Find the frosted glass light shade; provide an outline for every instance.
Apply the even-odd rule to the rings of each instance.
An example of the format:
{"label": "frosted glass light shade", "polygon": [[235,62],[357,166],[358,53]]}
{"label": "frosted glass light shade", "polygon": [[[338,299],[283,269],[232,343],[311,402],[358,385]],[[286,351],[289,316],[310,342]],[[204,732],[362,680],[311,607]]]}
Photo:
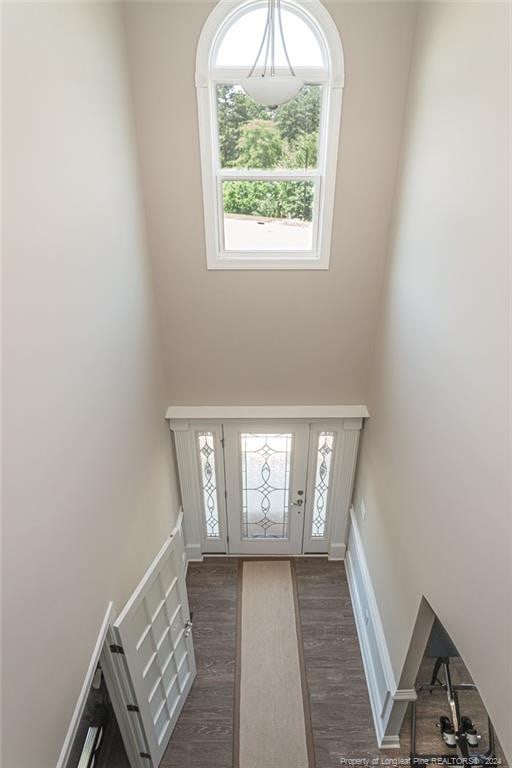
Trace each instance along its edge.
{"label": "frosted glass light shade", "polygon": [[296,97],[303,86],[303,81],[295,76],[291,75],[289,76],[255,76],[243,79],[240,84],[248,96],[258,103],[268,107],[273,107],[281,105]]}

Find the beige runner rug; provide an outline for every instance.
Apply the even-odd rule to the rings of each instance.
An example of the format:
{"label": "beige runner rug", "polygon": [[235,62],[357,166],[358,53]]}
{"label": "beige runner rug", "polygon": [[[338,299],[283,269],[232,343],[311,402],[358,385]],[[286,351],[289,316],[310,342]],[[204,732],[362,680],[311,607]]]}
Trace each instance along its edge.
{"label": "beige runner rug", "polygon": [[238,700],[235,704],[235,726],[234,763],[236,768],[313,768],[314,762],[308,701],[293,563],[289,560],[251,560],[242,562],[241,589],[239,600],[237,671]]}

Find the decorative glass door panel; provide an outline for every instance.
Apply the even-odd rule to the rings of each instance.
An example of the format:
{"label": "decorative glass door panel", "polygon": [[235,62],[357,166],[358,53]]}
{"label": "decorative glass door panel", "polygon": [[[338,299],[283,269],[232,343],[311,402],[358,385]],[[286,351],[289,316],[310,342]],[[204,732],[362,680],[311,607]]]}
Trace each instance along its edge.
{"label": "decorative glass door panel", "polygon": [[320,432],[317,443],[316,468],[313,501],[313,510],[311,530],[311,536],[314,538],[326,538],[327,534],[327,518],[330,484],[331,465],[334,448],[334,441],[335,437],[334,432]]}
{"label": "decorative glass door panel", "polygon": [[307,457],[309,426],[304,424],[268,425],[226,425],[225,434],[227,503],[229,538],[229,551],[233,553],[262,554],[296,554],[301,551],[305,504]]}
{"label": "decorative glass door panel", "polygon": [[[311,425],[308,474],[309,490],[305,513],[304,546],[303,553],[321,553],[330,552],[332,537],[336,530],[336,499],[341,467],[339,460],[339,455],[343,450],[343,431],[339,425],[330,423],[316,423]],[[345,530],[339,529],[338,536],[345,535]]]}
{"label": "decorative glass door panel", "polygon": [[203,509],[205,534],[207,538],[219,539],[220,535],[220,527],[218,503],[218,494],[215,464],[215,440],[213,432],[200,432],[197,434],[200,468],[200,480],[201,484]]}
{"label": "decorative glass door panel", "polygon": [[[256,415],[262,407],[226,408],[206,408],[192,409],[209,415],[184,417],[180,406],[180,415],[171,419],[178,462],[184,517],[184,527],[187,559],[198,559],[207,553],[265,556],[269,555],[326,554],[333,559],[344,559],[359,437],[364,417],[350,415],[338,418],[320,414],[309,418],[285,415],[275,418]],[[279,413],[279,407],[270,407],[265,413]],[[308,411],[304,406],[297,411]]]}
{"label": "decorative glass door panel", "polygon": [[288,538],[289,520],[289,489],[290,471],[293,437],[292,433],[276,434],[263,434],[241,433],[242,488],[242,523],[243,535],[245,539],[263,538],[284,539]]}

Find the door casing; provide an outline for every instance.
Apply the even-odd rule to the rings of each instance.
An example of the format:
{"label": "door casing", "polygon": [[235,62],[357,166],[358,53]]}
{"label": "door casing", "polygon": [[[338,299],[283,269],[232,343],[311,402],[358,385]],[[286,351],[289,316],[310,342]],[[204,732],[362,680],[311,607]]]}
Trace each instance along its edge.
{"label": "door casing", "polygon": [[[368,413],[364,406],[263,407],[222,407],[216,408],[187,408],[169,409],[169,423],[173,434],[178,466],[184,516],[184,527],[187,561],[201,561],[204,555],[217,554],[236,556],[236,552],[230,549],[226,511],[226,495],[225,476],[223,431],[236,424],[254,425],[255,431],[264,423],[276,430],[276,424],[285,429],[289,424],[304,424],[310,428],[309,469],[309,492],[306,499],[302,548],[299,555],[327,555],[329,559],[340,560],[344,558],[348,531],[348,523],[360,433]],[[311,535],[312,503],[311,482],[316,441],[321,430],[336,432],[336,448],[330,484],[327,532],[324,537],[314,539]],[[217,448],[215,460],[219,485],[218,500],[220,527],[220,535],[216,538],[207,537],[204,530],[200,472],[197,457],[197,431],[211,431],[215,436]],[[279,412],[283,412],[283,418],[276,417]],[[171,414],[175,411],[179,413],[178,418]],[[261,418],[255,414],[262,412]],[[191,416],[186,418],[189,409]],[[330,417],[331,412],[337,416]]]}

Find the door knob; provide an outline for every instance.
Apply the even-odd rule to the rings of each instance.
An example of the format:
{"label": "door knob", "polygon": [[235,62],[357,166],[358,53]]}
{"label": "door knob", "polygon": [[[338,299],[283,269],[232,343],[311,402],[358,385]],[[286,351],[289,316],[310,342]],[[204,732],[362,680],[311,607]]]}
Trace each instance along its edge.
{"label": "door knob", "polygon": [[292,505],[296,506],[300,506],[299,507],[303,504],[303,500],[301,499],[299,499],[295,501],[292,501]]}
{"label": "door knob", "polygon": [[189,619],[185,622],[184,627],[184,632],[185,638],[189,636],[192,630],[193,624],[193,612],[191,612],[190,615]]}

